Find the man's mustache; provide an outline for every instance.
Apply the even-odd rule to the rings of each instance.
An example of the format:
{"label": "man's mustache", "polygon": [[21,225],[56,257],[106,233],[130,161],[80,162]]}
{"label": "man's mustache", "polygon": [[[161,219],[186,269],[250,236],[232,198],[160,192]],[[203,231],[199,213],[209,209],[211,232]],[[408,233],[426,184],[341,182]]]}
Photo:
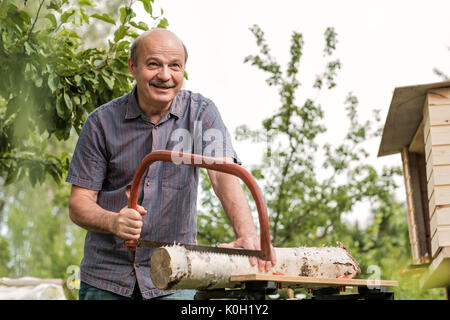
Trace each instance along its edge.
{"label": "man's mustache", "polygon": [[153,80],[148,83],[151,85],[160,88],[168,89],[171,88],[175,88],[176,86],[176,84],[168,82],[155,80]]}

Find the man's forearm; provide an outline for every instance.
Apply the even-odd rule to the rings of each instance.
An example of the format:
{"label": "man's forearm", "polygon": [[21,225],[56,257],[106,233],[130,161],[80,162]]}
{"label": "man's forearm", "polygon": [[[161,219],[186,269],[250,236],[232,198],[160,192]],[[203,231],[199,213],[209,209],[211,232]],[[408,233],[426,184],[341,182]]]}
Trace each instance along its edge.
{"label": "man's forearm", "polygon": [[209,171],[209,175],[213,186],[214,191],[220,200],[225,211],[230,220],[237,238],[250,235],[255,235],[256,232],[250,209],[246,195],[239,181],[235,176],[228,174],[215,171]]}
{"label": "man's forearm", "polygon": [[99,233],[112,233],[114,221],[114,218],[117,213],[101,208],[91,196],[80,194],[72,194],[69,200],[69,216],[74,223],[87,230]]}

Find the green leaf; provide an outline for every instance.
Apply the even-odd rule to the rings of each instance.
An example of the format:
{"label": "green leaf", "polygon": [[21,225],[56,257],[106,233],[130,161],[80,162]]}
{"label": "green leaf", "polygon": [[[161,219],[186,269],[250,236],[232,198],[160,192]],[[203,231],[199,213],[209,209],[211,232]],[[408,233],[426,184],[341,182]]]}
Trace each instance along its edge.
{"label": "green leaf", "polygon": [[119,43],[117,47],[117,52],[121,52],[127,48],[129,48],[130,44],[130,42],[128,41],[123,41],[119,42]]}
{"label": "green leaf", "polygon": [[104,60],[96,59],[98,60],[94,60],[93,65],[96,67],[98,67],[104,63]]}
{"label": "green leaf", "polygon": [[163,28],[163,29],[167,28],[168,24],[169,25],[167,20],[166,18],[162,18],[157,27],[158,28]]}
{"label": "green leaf", "polygon": [[49,75],[47,83],[52,93],[54,93],[56,90],[58,86],[60,80],[59,79],[58,75],[57,75],[53,73]]}
{"label": "green leaf", "polygon": [[108,88],[111,90],[114,88],[114,78],[110,78],[102,74],[103,75],[101,75]]}
{"label": "green leaf", "polygon": [[97,19],[98,19],[111,24],[115,25],[116,23],[114,19],[109,15],[105,13],[103,14],[94,14],[90,16]]}
{"label": "green leaf", "polygon": [[8,170],[8,171],[5,183],[4,184],[5,186],[9,185],[15,181],[17,177],[18,171],[17,167],[11,165]]}
{"label": "green leaf", "polygon": [[72,102],[69,95],[64,92],[63,97],[64,95],[64,100],[67,107],[67,110],[70,112],[72,112],[73,107]]}
{"label": "green leaf", "polygon": [[145,11],[151,15],[152,15],[152,7],[150,2],[152,1],[149,0],[138,0],[143,4]]}
{"label": "green leaf", "polygon": [[57,21],[55,16],[53,15],[55,14],[50,13],[46,15],[46,17],[49,21],[50,20],[51,23],[53,28],[56,28],[57,26]]}
{"label": "green leaf", "polygon": [[122,25],[115,31],[114,36],[114,41],[117,42],[124,38],[125,37],[127,33],[128,27]]}
{"label": "green leaf", "polygon": [[131,25],[135,27],[144,31],[147,31],[149,29],[148,25],[144,22],[134,23],[136,22],[131,21],[130,24]]}
{"label": "green leaf", "polygon": [[28,54],[26,55],[30,55],[33,54],[35,50],[33,48],[28,42],[24,42],[25,52]]}
{"label": "green leaf", "polygon": [[89,23],[89,17],[86,12],[82,7],[80,10],[80,12],[81,16],[85,23]]}
{"label": "green leaf", "polygon": [[120,8],[120,20],[122,24],[126,24],[128,22],[134,17],[136,16],[136,15],[132,9],[130,7],[126,6]]}
{"label": "green leaf", "polygon": [[62,23],[66,23],[71,16],[75,13],[75,10],[73,9],[68,11],[67,11],[62,14],[61,17],[61,21]]}
{"label": "green leaf", "polygon": [[64,97],[58,96],[57,101],[56,108],[58,117],[64,120],[67,120],[70,116],[73,108],[71,100],[69,95],[67,95],[64,91],[63,96]]}
{"label": "green leaf", "polygon": [[91,1],[89,0],[80,0],[78,1],[79,5],[93,6],[91,5],[93,5]]}

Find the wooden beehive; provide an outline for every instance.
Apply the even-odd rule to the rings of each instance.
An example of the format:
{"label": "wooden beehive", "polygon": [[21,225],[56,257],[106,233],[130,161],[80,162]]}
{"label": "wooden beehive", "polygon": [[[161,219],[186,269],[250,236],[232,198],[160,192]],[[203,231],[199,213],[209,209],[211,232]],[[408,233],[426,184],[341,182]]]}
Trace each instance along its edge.
{"label": "wooden beehive", "polygon": [[382,156],[397,153],[401,154],[405,184],[409,231],[413,264],[428,264],[428,268],[421,280],[422,288],[441,287],[450,287],[450,82],[441,82],[430,84],[395,88],[384,129],[378,156]]}

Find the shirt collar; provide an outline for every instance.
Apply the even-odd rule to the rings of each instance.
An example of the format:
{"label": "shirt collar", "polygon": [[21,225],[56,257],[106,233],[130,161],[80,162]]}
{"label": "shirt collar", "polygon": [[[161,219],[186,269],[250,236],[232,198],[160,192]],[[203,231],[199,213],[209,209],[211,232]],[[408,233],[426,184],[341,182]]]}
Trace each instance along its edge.
{"label": "shirt collar", "polygon": [[[127,111],[126,109],[125,119],[132,119],[136,118],[140,116],[146,117],[140,108],[137,101],[137,86],[135,85],[132,90],[130,94],[130,99],[128,100]],[[169,113],[177,117],[178,118],[182,117],[183,113],[183,109],[182,98],[180,97],[181,91],[180,91],[173,100],[169,109]]]}

